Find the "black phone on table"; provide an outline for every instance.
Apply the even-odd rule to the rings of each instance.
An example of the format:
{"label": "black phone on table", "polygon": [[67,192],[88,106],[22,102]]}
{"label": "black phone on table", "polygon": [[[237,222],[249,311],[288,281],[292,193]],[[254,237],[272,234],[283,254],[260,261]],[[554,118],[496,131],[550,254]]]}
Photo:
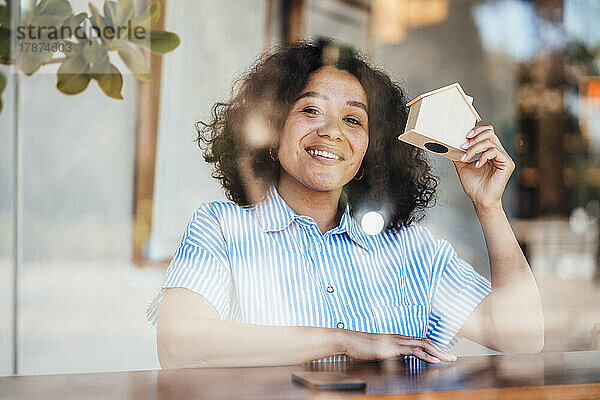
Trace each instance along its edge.
{"label": "black phone on table", "polygon": [[366,382],[362,380],[338,371],[299,371],[292,373],[292,381],[296,382],[312,389],[325,390],[351,390],[364,389],[366,386]]}

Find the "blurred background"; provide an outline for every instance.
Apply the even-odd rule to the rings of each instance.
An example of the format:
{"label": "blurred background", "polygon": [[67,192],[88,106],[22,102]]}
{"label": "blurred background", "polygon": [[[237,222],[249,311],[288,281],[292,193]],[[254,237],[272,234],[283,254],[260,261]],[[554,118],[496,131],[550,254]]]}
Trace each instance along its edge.
{"label": "blurred background", "polygon": [[[405,87],[410,97],[459,81],[485,122],[492,124],[517,165],[504,198],[505,207],[539,284],[546,318],[546,351],[600,350],[599,230],[600,192],[600,2],[591,0],[243,0],[158,0],[162,13],[152,20],[153,28],[174,32],[182,42],[166,55],[143,53],[154,79],[142,80],[123,67],[123,60],[114,58],[115,65],[124,73],[120,98],[92,81],[84,92],[72,96],[57,88],[57,65],[47,62],[29,76],[4,57],[0,70],[5,77],[0,120],[0,376],[159,368],[153,327],[145,320],[144,309],[160,284],[169,261],[194,210],[203,202],[225,199],[195,143],[195,121],[208,118],[212,104],[228,99],[233,81],[243,75],[265,48],[306,38],[329,37],[360,50]],[[489,278],[489,266],[482,232],[467,196],[461,191],[452,163],[438,156],[430,156],[440,180],[439,200],[424,222],[437,236],[450,240],[459,254]],[[455,353],[465,355],[491,351],[461,339]],[[13,16],[33,1],[0,1],[0,6],[9,6]],[[87,11],[87,1],[71,0],[72,14]],[[150,7],[150,1],[135,1],[136,15]],[[103,10],[103,0],[93,0],[92,4]]]}

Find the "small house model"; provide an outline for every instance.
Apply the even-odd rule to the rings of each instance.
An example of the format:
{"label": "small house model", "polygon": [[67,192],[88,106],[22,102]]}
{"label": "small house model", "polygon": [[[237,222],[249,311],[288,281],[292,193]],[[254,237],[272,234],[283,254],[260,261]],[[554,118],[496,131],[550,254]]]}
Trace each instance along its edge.
{"label": "small house model", "polygon": [[460,147],[466,140],[467,133],[482,119],[472,105],[473,98],[466,95],[458,82],[421,95],[407,104],[410,108],[407,124],[404,132],[398,139],[413,145],[441,155],[457,162],[465,152]]}

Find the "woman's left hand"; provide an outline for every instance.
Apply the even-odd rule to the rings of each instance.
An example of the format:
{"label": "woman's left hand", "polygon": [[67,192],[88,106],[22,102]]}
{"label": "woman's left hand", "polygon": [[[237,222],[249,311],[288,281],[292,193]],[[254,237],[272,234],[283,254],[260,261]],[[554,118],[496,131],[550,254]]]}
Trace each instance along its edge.
{"label": "woman's left hand", "polygon": [[[462,186],[465,192],[471,199],[476,207],[501,207],[501,198],[507,183],[516,165],[501,144],[491,125],[484,126],[476,126],[467,135],[467,141],[461,148],[467,152],[460,160],[454,162]],[[468,163],[476,154],[482,154],[477,162]]]}

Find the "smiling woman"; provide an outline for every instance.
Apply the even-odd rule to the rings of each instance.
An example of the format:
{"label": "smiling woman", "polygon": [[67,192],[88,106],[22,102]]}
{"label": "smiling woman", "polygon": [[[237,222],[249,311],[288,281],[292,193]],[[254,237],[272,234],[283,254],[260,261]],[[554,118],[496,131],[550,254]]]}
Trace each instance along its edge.
{"label": "smiling woman", "polygon": [[[232,101],[215,105],[212,122],[200,124],[199,140],[205,147],[205,160],[215,165],[214,177],[220,180],[230,201],[203,204],[194,214],[167,271],[164,282],[146,311],[148,320],[157,326],[158,354],[162,367],[277,365],[345,357],[370,360],[414,356],[431,363],[456,359],[448,351],[457,333],[500,350],[538,351],[544,326],[535,282],[502,211],[500,198],[514,166],[490,127],[475,127],[464,147],[469,155],[481,154],[478,164],[456,163],[462,186],[476,207],[488,244],[495,287],[458,256],[448,242],[436,239],[416,221],[434,197],[435,182],[422,151],[396,139],[407,122],[406,100],[401,89],[383,73],[369,66],[355,52],[323,42],[295,44],[264,57],[240,82]],[[370,210],[382,210],[384,231],[365,233],[355,219]],[[522,312],[517,319],[513,310],[517,304]]]}
{"label": "smiling woman", "polygon": [[[215,165],[214,177],[220,180],[228,198],[239,205],[254,204],[262,199],[270,186],[280,180],[280,174],[288,169],[280,167],[280,163],[292,162],[291,142],[283,139],[301,140],[290,135],[303,135],[301,131],[314,129],[314,136],[302,136],[303,151],[310,145],[318,144],[323,148],[314,148],[336,154],[336,150],[353,151],[362,139],[367,141],[360,157],[333,163],[329,169],[357,174],[354,180],[351,175],[343,184],[342,198],[352,206],[352,215],[368,209],[377,209],[381,211],[388,227],[398,227],[420,219],[424,211],[434,200],[436,181],[431,173],[423,151],[399,142],[397,138],[404,128],[408,115],[406,107],[407,99],[401,87],[391,81],[386,74],[371,67],[349,48],[334,46],[325,40],[315,44],[295,44],[262,57],[252,70],[240,81],[232,99],[227,103],[217,103],[214,108],[212,121],[199,123],[199,144],[205,144],[205,160]],[[278,154],[279,162],[270,162]],[[310,164],[302,164],[302,168],[312,168]],[[332,140],[328,135],[340,135]]]}

